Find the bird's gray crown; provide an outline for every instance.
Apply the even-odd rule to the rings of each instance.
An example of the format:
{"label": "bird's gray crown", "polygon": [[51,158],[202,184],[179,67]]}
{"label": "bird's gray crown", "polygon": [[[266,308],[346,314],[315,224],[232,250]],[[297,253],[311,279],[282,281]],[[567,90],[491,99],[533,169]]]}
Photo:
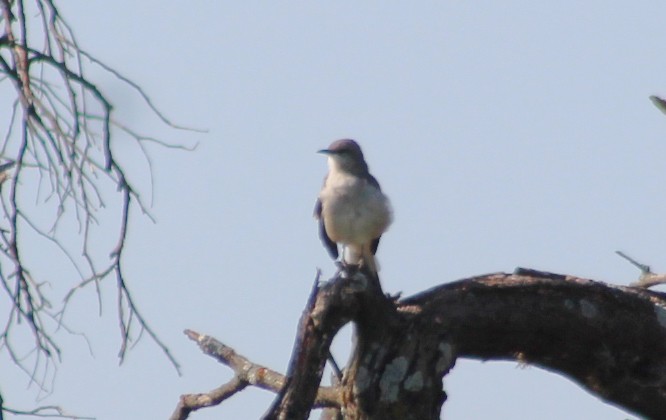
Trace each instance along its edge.
{"label": "bird's gray crown", "polygon": [[340,139],[331,143],[328,149],[323,149],[318,152],[328,155],[337,161],[341,169],[353,173],[360,175],[366,174],[368,170],[367,164],[364,159],[363,153],[357,142],[351,139]]}
{"label": "bird's gray crown", "polygon": [[348,153],[353,156],[360,160],[363,160],[363,154],[361,149],[357,142],[351,139],[340,139],[342,140],[337,140],[330,144],[329,148],[327,150],[334,153]]}

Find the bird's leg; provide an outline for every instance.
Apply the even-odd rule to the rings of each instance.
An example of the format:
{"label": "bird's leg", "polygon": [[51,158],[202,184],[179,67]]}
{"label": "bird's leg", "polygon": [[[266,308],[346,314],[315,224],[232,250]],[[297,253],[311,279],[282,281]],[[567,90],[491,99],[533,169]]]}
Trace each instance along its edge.
{"label": "bird's leg", "polygon": [[348,258],[349,250],[348,246],[346,244],[342,244],[342,255],[341,259],[342,265],[345,270],[349,270],[353,265],[348,262]]}
{"label": "bird's leg", "polygon": [[346,244],[341,244],[342,249],[340,261],[335,261],[339,271],[342,271],[348,275],[352,276],[359,271],[360,267],[360,260],[359,264],[355,264],[349,263],[347,258],[348,256],[349,250]]}
{"label": "bird's leg", "polygon": [[363,246],[361,255],[360,266],[371,274],[377,277],[378,269],[378,265],[370,247],[369,243]]}
{"label": "bird's leg", "polygon": [[343,271],[345,271],[347,266],[345,258],[345,254],[346,246],[342,243],[341,248],[340,259],[335,261],[335,265],[337,266],[338,270],[338,272]]}

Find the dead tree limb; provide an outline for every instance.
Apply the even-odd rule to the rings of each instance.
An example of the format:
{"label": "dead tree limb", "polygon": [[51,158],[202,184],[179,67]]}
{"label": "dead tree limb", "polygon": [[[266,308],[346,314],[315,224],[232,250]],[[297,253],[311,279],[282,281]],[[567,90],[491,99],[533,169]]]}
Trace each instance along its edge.
{"label": "dead tree limb", "polygon": [[418,318],[429,326],[446,332],[457,356],[489,360],[516,360],[532,364],[568,377],[609,403],[649,418],[666,418],[666,299],[663,293],[610,285],[572,276],[564,276],[519,269],[515,274],[499,274],[482,276],[441,286],[402,301],[401,306],[419,308]]}
{"label": "dead tree limb", "polygon": [[[214,358],[220,362],[228,366],[234,371],[234,375],[230,381],[207,393],[181,395],[179,403],[170,419],[175,420],[186,419],[192,411],[219,404],[236,393],[251,385],[277,393],[283,388],[285,381],[285,376],[273,370],[252,362],[243,356],[238,354],[235,350],[213,338],[187,329],[184,333],[192,340],[196,342],[204,353]],[[314,402],[314,408],[340,406],[340,400],[338,390],[331,387],[320,387]]]}
{"label": "dead tree limb", "polygon": [[570,378],[607,402],[646,418],[666,418],[666,294],[644,289],[616,286],[577,277],[518,268],[513,274],[495,273],[448,283],[398,301],[386,296],[377,283],[362,273],[342,272],[321,287],[316,287],[303,314],[287,377],[274,402],[265,415],[266,419],[307,419],[321,390],[321,374],[332,338],[348,322],[354,322],[356,335],[352,357],[344,372],[342,383],[332,388],[341,398],[335,402],[343,419],[438,419],[446,396],[442,388],[442,379],[460,357],[487,360],[513,360],[534,365]]}

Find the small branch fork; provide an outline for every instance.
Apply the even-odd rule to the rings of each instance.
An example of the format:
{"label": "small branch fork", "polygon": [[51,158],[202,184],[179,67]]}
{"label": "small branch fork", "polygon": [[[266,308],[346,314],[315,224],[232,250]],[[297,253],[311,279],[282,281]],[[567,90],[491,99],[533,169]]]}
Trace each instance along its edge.
{"label": "small branch fork", "polygon": [[[217,405],[250,385],[277,393],[283,388],[286,379],[284,375],[258,364],[252,362],[229,347],[212,337],[189,330],[183,332],[192,340],[196,342],[205,354],[230,367],[234,371],[234,376],[230,381],[207,393],[182,395],[178,404],[170,420],[182,420],[187,418],[191,412],[203,408]],[[339,395],[334,387],[320,387],[315,401],[314,408],[340,406]]]}

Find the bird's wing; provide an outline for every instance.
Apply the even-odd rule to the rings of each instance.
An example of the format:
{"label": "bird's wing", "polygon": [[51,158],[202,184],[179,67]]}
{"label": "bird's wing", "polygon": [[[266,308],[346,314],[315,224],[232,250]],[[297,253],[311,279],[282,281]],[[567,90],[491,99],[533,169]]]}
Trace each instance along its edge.
{"label": "bird's wing", "polygon": [[381,191],[381,189],[380,185],[376,179],[375,177],[368,173],[367,176],[367,180],[370,184],[371,185],[375,187],[379,190]]}
{"label": "bird's wing", "polygon": [[[368,178],[367,179],[369,184],[375,187],[379,190],[381,191],[381,188],[379,183],[376,179],[375,177],[370,174],[368,174]],[[376,254],[380,240],[381,236],[372,241],[371,244],[371,250],[373,255]]]}
{"label": "bird's wing", "polygon": [[333,259],[337,259],[339,254],[337,244],[331,240],[327,233],[323,217],[321,217],[322,207],[321,199],[317,199],[315,206],[314,213],[314,217],[318,219],[319,223],[319,235],[325,247]]}
{"label": "bird's wing", "polygon": [[376,254],[376,250],[377,251],[381,236],[372,241],[371,244],[371,250],[373,255]]}

